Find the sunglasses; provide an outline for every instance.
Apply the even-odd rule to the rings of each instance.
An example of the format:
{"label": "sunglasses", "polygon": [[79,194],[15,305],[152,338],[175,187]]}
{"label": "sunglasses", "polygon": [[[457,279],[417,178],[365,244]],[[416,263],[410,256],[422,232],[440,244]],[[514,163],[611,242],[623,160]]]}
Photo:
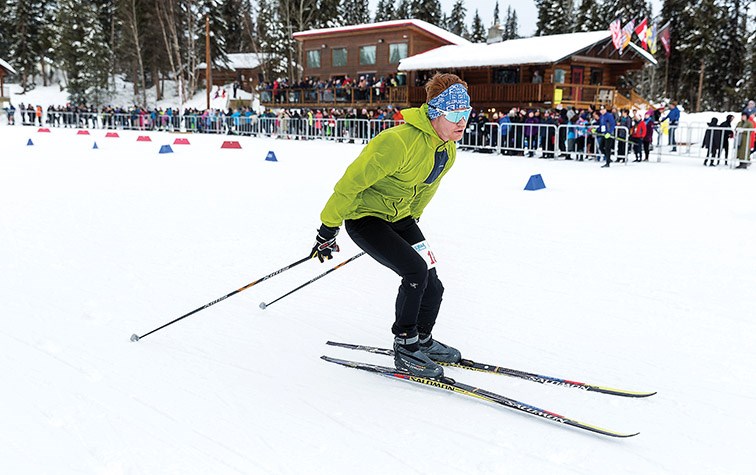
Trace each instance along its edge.
{"label": "sunglasses", "polygon": [[443,110],[434,106],[429,106],[441,113],[445,118],[447,120],[452,123],[457,123],[463,119],[467,121],[472,111],[471,107],[466,109],[450,111]]}

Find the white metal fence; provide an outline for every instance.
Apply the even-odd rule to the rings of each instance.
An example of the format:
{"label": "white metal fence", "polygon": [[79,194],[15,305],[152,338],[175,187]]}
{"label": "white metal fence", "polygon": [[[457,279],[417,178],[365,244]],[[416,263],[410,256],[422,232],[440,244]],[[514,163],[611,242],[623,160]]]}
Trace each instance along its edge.
{"label": "white metal fence", "polygon": [[[19,110],[12,116],[16,125],[70,128],[87,128],[111,130],[161,131],[241,135],[306,140],[318,139],[354,143],[365,143],[385,129],[399,125],[404,122],[390,120],[322,117],[291,117],[287,116],[269,117],[253,115],[204,113],[177,115],[170,113],[145,113],[69,112],[43,111],[39,118],[34,110]],[[460,149],[499,154],[570,160],[603,160],[603,137],[595,132],[595,127],[589,125],[529,123],[473,123],[469,123],[459,144]],[[749,164],[756,140],[756,129],[739,129],[727,127],[712,127],[705,123],[678,124],[666,134],[661,134],[659,126],[655,127],[653,145],[657,161],[669,154],[705,160],[707,164],[736,166],[742,163]],[[627,128],[618,126],[613,134],[612,159],[627,162],[634,154],[634,145]],[[8,114],[4,114],[3,125],[9,125]]]}

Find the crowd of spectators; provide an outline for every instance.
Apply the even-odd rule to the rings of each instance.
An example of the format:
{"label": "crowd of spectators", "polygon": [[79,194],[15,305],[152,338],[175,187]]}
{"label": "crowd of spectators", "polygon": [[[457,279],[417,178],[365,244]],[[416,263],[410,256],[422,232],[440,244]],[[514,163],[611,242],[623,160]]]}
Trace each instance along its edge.
{"label": "crowd of spectators", "polygon": [[[632,156],[636,162],[648,161],[656,133],[657,145],[661,144],[661,124],[667,122],[669,151],[676,151],[677,143],[675,133],[680,116],[676,104],[672,102],[663,110],[614,109],[607,111],[599,107],[576,108],[559,105],[552,109],[512,107],[508,112],[475,110],[471,113],[461,145],[482,152],[499,150],[508,155],[526,155],[582,161],[586,159],[606,160],[613,152],[620,161]],[[99,108],[87,105],[42,106],[22,103],[17,108],[10,104],[6,109],[9,126],[17,123],[17,114],[21,124],[58,127],[177,131],[255,135],[260,133],[287,138],[326,138],[351,141],[367,141],[382,130],[402,122],[401,108],[391,105],[375,108],[288,108],[268,109],[259,114],[249,107],[238,107],[234,109],[185,109],[183,114],[176,108],[115,107],[110,105]],[[708,123],[702,146],[706,151],[705,165],[718,165],[722,155],[726,165],[729,157],[729,141],[734,137],[733,116],[720,123],[714,118]],[[736,144],[738,159],[747,160],[756,150],[756,104],[752,100],[744,110],[736,129],[755,129]],[[307,77],[297,88],[324,92],[330,89],[355,87],[357,92],[364,89],[364,77],[355,83],[347,78],[325,82]],[[608,113],[617,128],[612,127],[611,140],[616,142],[608,152],[604,146],[609,137],[603,127],[602,112],[605,119]],[[274,83],[271,90],[287,90],[287,85],[276,88]]]}
{"label": "crowd of spectators", "polygon": [[282,78],[272,81],[259,83],[256,90],[260,95],[262,103],[319,103],[365,101],[376,102],[389,102],[389,87],[396,87],[401,85],[396,75],[392,74],[385,76],[362,75],[357,78],[352,78],[347,74],[343,77],[336,77],[326,80],[310,77],[305,77],[299,82]]}

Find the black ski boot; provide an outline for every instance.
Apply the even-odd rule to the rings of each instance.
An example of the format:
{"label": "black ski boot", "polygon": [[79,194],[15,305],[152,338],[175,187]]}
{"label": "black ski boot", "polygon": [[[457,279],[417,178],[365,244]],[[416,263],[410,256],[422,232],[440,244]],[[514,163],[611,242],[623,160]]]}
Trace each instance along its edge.
{"label": "black ski boot", "polygon": [[433,361],[444,363],[458,363],[461,359],[461,355],[460,351],[436,340],[434,340],[430,334],[420,334],[419,341],[420,351],[429,357]]}
{"label": "black ski boot", "polygon": [[417,335],[413,337],[399,336],[395,337],[393,346],[394,352],[394,360],[396,368],[417,376],[432,378],[439,378],[443,376],[443,368],[429,358],[426,354],[421,351],[419,344],[419,338]]}

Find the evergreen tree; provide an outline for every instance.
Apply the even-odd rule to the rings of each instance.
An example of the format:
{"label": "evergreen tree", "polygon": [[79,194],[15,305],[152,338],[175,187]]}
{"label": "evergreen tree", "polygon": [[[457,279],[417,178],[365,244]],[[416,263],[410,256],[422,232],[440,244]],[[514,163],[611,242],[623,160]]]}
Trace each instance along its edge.
{"label": "evergreen tree", "polygon": [[494,10],[493,17],[492,26],[494,26],[501,25],[499,17],[500,10],[499,7],[499,1],[497,0],[496,3]]}
{"label": "evergreen tree", "polygon": [[464,0],[456,0],[453,6],[450,14],[447,20],[447,30],[459,36],[466,38],[468,35],[465,21],[467,12],[466,8],[464,5]]}
{"label": "evergreen tree", "polygon": [[600,9],[603,22],[602,29],[606,29],[611,22],[618,18],[621,20],[623,26],[629,21],[634,21],[636,25],[645,18],[650,17],[651,9],[647,0],[605,0]]}
{"label": "evergreen tree", "polygon": [[535,0],[538,12],[538,16],[536,36],[541,36],[558,34],[571,32],[572,28],[571,22],[573,17],[573,0]]}
{"label": "evergreen tree", "polygon": [[439,0],[414,0],[411,4],[411,12],[412,18],[422,20],[437,26],[442,25],[442,12],[440,2]]}
{"label": "evergreen tree", "polygon": [[[15,39],[15,30],[13,27],[11,20],[11,6],[8,0],[0,0],[0,50],[1,54],[6,55],[10,52],[13,43]],[[2,59],[12,62],[10,57],[6,57]]]}
{"label": "evergreen tree", "polygon": [[582,1],[577,9],[575,17],[575,22],[573,26],[573,31],[579,32],[598,31],[608,29],[609,25],[613,19],[602,16],[599,3],[595,0],[582,0]]}
{"label": "evergreen tree", "polygon": [[8,60],[12,63],[18,74],[24,92],[33,88],[38,64],[42,57],[41,32],[41,26],[44,22],[45,0],[7,0],[6,9],[10,16],[7,22],[9,28],[14,31],[10,45]]}
{"label": "evergreen tree", "polygon": [[354,25],[370,23],[368,4],[368,0],[342,0],[339,6],[339,11],[345,25]]}
{"label": "evergreen tree", "polygon": [[58,18],[58,27],[60,34],[58,55],[67,79],[67,88],[70,101],[76,104],[101,104],[105,98],[108,82],[108,65],[110,52],[107,43],[102,41],[104,34],[101,23],[98,18],[99,12],[95,4],[87,2],[80,2],[76,0],[61,0]]}
{"label": "evergreen tree", "polygon": [[394,0],[379,0],[376,9],[376,13],[374,19],[375,23],[376,22],[388,21],[397,19],[396,16],[395,4]]}
{"label": "evergreen tree", "polygon": [[412,14],[411,9],[411,0],[399,0],[396,14],[398,19],[410,19]]}
{"label": "evergreen tree", "polygon": [[312,24],[312,28],[329,28],[341,26],[345,24],[343,19],[340,14],[339,5],[339,0],[319,0]]}
{"label": "evergreen tree", "polygon": [[244,35],[244,25],[239,13],[243,12],[243,0],[222,0],[221,5],[221,15],[226,26],[226,32],[225,44],[229,53],[234,53],[243,51]]}
{"label": "evergreen tree", "polygon": [[694,5],[682,0],[666,0],[662,9],[662,22],[671,21],[671,53],[669,59],[664,58],[662,66],[667,73],[666,96],[682,104],[685,109],[692,110],[696,108],[699,82],[703,69],[705,90],[702,99],[702,106],[721,107],[721,91],[712,93],[706,79],[706,72],[718,75],[721,71],[721,63],[718,51],[714,48],[717,36],[726,25],[726,11],[714,0],[701,0]]}
{"label": "evergreen tree", "polygon": [[272,81],[279,77],[288,76],[288,53],[285,47],[285,42],[287,33],[279,15],[279,10],[273,0],[258,0],[258,7],[255,26],[255,40],[254,49],[262,60],[263,77],[264,81]]}
{"label": "evergreen tree", "polygon": [[747,8],[744,0],[730,0],[723,5],[723,21],[725,25],[720,34],[715,34],[715,48],[719,61],[716,74],[710,74],[708,83],[710,87],[710,93],[716,96],[719,90],[722,98],[721,110],[739,110],[745,97],[753,97],[754,91],[744,87],[748,84],[753,85],[753,81],[743,80],[746,73],[747,43],[748,32],[747,25]]}
{"label": "evergreen tree", "polygon": [[487,33],[484,26],[479,14],[478,10],[476,9],[473,19],[471,28],[471,32],[469,40],[475,43],[485,43],[487,39]]}
{"label": "evergreen tree", "polygon": [[200,57],[204,59],[205,55],[206,22],[206,18],[209,18],[210,37],[210,51],[212,64],[216,67],[220,66],[224,66],[228,63],[226,39],[227,39],[228,26],[221,7],[221,0],[200,0],[197,11],[197,15],[198,19],[196,29],[197,44],[198,48],[201,52]]}
{"label": "evergreen tree", "polygon": [[502,39],[506,41],[506,40],[519,38],[519,27],[517,15],[517,11],[508,6],[503,31]]}

